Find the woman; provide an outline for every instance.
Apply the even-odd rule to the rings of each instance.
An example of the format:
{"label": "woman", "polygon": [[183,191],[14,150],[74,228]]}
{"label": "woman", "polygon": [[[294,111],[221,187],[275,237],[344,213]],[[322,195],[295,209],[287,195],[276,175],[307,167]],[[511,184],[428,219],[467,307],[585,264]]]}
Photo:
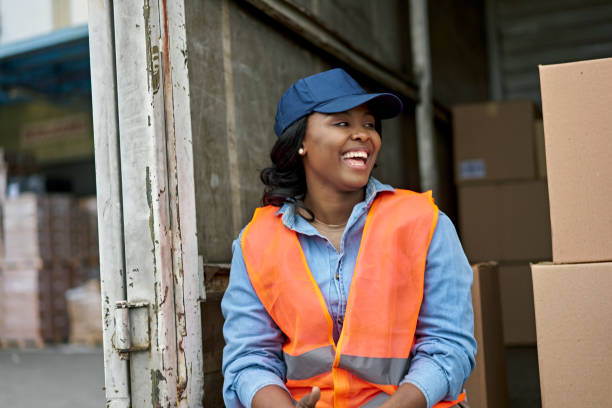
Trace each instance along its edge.
{"label": "woman", "polygon": [[262,206],[234,243],[230,282],[222,303],[226,345],[223,358],[224,398],[227,407],[305,407],[396,407],[419,408],[464,406],[463,385],[473,368],[476,345],[473,336],[473,316],[470,293],[472,273],[451,222],[435,205],[430,195],[395,189],[370,177],[381,145],[380,120],[398,115],[402,108],[400,100],[392,94],[367,94],[345,71],[334,69],[299,80],[280,98],[274,128],[279,138],[271,152],[273,166],[262,171],[262,180],[266,186]]}

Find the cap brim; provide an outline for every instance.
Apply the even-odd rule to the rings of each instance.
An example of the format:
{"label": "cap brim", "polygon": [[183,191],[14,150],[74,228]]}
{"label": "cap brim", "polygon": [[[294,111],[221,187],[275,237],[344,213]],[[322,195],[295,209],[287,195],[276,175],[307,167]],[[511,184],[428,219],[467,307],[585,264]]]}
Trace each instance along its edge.
{"label": "cap brim", "polygon": [[388,93],[378,93],[374,94],[364,94],[343,96],[324,103],[314,108],[313,111],[323,113],[334,113],[343,112],[364,104],[368,105],[374,115],[379,119],[388,119],[396,116],[402,112],[403,106],[401,100],[395,95]]}

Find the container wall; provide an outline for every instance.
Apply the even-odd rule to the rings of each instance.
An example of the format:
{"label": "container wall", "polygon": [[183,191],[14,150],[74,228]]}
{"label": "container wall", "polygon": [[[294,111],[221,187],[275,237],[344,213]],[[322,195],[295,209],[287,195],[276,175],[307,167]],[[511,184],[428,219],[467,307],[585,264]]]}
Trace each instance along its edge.
{"label": "container wall", "polygon": [[409,18],[409,2],[398,0],[372,1],[365,0],[293,0],[294,4],[300,5],[310,12],[327,27],[338,34],[359,51],[373,58],[394,71],[411,76],[412,69],[410,59],[410,32],[408,24]]}
{"label": "container wall", "polygon": [[[273,128],[276,105],[283,92],[297,79],[336,66],[342,66],[354,75],[366,89],[381,90],[381,86],[347,67],[342,62],[310,45],[250,5],[229,0],[186,2],[188,57],[189,65],[198,221],[199,251],[206,263],[227,262],[231,259],[231,242],[250,218],[255,207],[260,203],[263,187],[259,179],[259,172],[269,164],[269,151],[276,139]],[[406,53],[388,47],[407,47],[404,30],[389,28],[384,41],[370,31],[357,35],[358,27],[376,31],[385,19],[370,10],[369,2],[351,2],[340,19],[343,2],[319,2],[321,20],[329,19],[328,24],[358,49],[373,50],[370,55],[399,68]],[[407,102],[404,116],[384,123],[383,146],[376,175],[383,181],[397,186],[418,188],[418,178],[412,104]],[[395,1],[378,8],[377,13],[395,14],[388,7],[396,7]],[[392,32],[396,33],[396,39],[391,41]],[[343,24],[332,24],[337,18]],[[360,36],[373,41],[368,44]],[[303,6],[312,7],[304,2]]]}

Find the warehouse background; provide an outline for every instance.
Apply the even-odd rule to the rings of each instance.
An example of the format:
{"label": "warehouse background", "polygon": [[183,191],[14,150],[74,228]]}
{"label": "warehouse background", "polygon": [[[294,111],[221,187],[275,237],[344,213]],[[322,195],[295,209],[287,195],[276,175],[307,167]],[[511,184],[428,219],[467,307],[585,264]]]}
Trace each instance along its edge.
{"label": "warehouse background", "polygon": [[[479,253],[503,228],[502,221],[517,226],[524,213],[514,220],[493,210],[504,193],[519,200],[521,196],[507,189],[527,190],[526,199],[539,195],[538,204],[546,213],[546,174],[542,172],[540,94],[537,65],[612,56],[611,1],[441,0],[429,3],[428,16],[434,106],[435,152],[438,179],[435,194],[439,205],[457,225],[470,261],[500,261],[499,279],[510,407],[540,407],[531,281],[527,278],[528,262],[550,260],[550,235],[528,234],[522,250],[511,245],[525,237],[525,230],[510,230],[511,243]],[[3,150],[1,193],[3,231],[0,312],[2,352],[13,353],[60,344],[95,344],[101,340],[101,328],[78,325],[99,312],[82,302],[99,297],[94,153],[87,0],[0,0],[0,146]],[[198,213],[198,231],[203,232],[199,250],[207,264],[221,265],[230,261],[229,243],[259,200],[256,169],[266,160],[271,133],[265,118],[272,118],[274,107],[271,103],[294,78],[333,66],[343,66],[369,89],[387,89],[400,93],[407,107],[405,115],[385,127],[385,141],[377,176],[393,185],[419,190],[421,185],[415,118],[417,79],[413,73],[408,1],[302,0],[285,1],[299,7],[303,21],[312,21],[338,43],[345,54],[337,53],[315,38],[306,38],[284,22],[264,13],[253,0],[186,2],[186,23],[191,35],[187,38],[195,141],[194,152],[203,163],[196,171],[196,193],[205,212]],[[511,122],[525,125],[519,138],[509,132],[502,140],[522,143],[514,161],[528,164],[497,178],[461,178],[461,160],[468,160],[468,170],[475,171],[469,149],[477,142],[464,138],[475,136],[458,127],[468,110],[473,123],[492,119],[488,131],[499,137]],[[225,205],[233,199],[228,173],[226,146],[217,141],[232,125],[237,138],[256,137],[261,143],[250,143],[251,152],[239,151],[247,159],[240,167],[242,188],[238,210]],[[227,122],[228,44],[237,118],[233,124]],[[386,75],[377,76],[346,59],[352,53],[365,56]],[[219,332],[202,339],[211,357],[207,364],[218,365]],[[202,312],[206,319],[219,321],[218,298],[210,297]],[[278,79],[266,76],[265,64],[282,64],[284,76]],[[524,109],[516,111],[506,105],[477,102],[520,100]],[[478,161],[497,156],[502,148],[493,143]],[[547,225],[547,214],[537,213],[531,226]],[[487,225],[472,222],[486,213],[491,221]],[[13,357],[0,371],[19,368]],[[101,361],[100,349],[94,347],[90,358]],[[222,219],[233,219],[232,229],[218,223]],[[219,371],[209,367],[216,379],[210,383],[218,385]],[[393,89],[393,83],[403,83],[404,89]],[[519,173],[531,165],[533,172]],[[48,360],[41,356],[41,370]],[[11,293],[21,300],[11,302]],[[51,299],[62,299],[56,307]]]}

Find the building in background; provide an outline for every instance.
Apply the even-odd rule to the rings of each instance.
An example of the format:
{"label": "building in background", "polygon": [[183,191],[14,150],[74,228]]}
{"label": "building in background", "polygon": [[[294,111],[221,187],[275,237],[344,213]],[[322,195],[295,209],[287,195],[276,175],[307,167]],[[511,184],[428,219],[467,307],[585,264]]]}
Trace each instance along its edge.
{"label": "building in background", "polygon": [[16,42],[47,34],[68,27],[87,24],[87,0],[0,0],[0,45]]}
{"label": "building in background", "polygon": [[[95,194],[95,187],[93,160],[93,140],[91,120],[91,95],[87,19],[87,2],[83,0],[28,0],[18,1],[0,0],[0,124],[0,144],[8,160],[9,194],[28,190],[74,192],[79,195]],[[24,179],[35,174],[35,179]]]}

